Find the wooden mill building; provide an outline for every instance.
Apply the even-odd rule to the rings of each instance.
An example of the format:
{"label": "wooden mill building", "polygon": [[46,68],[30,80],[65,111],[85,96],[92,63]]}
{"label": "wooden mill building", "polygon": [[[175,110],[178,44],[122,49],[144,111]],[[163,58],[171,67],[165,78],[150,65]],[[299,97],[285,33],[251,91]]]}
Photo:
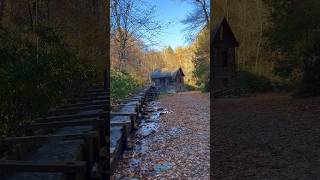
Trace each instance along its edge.
{"label": "wooden mill building", "polygon": [[158,90],[159,89],[161,91],[165,91],[167,92],[172,91],[179,92],[184,90],[184,73],[180,67],[172,70],[166,69],[158,69],[154,70],[151,74],[151,79],[154,84]]}
{"label": "wooden mill building", "polygon": [[238,82],[237,78],[236,65],[235,48],[240,46],[233,33],[231,28],[226,18],[222,18],[222,19],[214,28],[211,32],[211,45],[210,43],[211,48],[211,52],[210,56],[211,60],[211,83],[212,93],[216,93],[229,90],[235,92],[235,94],[238,89]]}

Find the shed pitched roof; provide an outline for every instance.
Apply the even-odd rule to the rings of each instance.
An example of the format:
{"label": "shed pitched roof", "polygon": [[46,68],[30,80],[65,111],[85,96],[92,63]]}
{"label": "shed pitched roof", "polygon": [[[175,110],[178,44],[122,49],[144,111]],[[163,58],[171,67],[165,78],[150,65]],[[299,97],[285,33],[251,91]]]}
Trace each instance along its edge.
{"label": "shed pitched roof", "polygon": [[224,27],[224,31],[226,31],[229,35],[230,39],[231,37],[232,43],[232,44],[234,47],[238,47],[239,45],[239,44],[226,18],[224,16],[214,28],[211,32],[211,46],[212,46],[216,45],[213,43],[217,42],[218,37],[220,30],[222,26]]}
{"label": "shed pitched roof", "polygon": [[179,71],[181,72],[182,76],[185,76],[181,68],[177,68],[172,70],[166,69],[168,68],[164,68],[162,69],[158,69],[154,70],[151,74],[151,78],[160,78],[171,77],[175,77]]}

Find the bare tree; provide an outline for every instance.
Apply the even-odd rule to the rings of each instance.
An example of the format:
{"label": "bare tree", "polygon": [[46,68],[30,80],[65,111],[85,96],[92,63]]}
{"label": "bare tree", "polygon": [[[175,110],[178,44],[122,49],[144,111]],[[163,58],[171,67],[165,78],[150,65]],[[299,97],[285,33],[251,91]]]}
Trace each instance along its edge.
{"label": "bare tree", "polygon": [[160,32],[161,34],[162,27],[159,22],[155,20],[155,7],[149,4],[143,0],[111,0],[111,36],[117,46],[116,51],[117,51],[119,64],[118,69],[121,70],[126,64],[128,56],[128,50],[137,43],[141,43],[141,39],[145,45],[155,45],[157,42],[155,38]]}
{"label": "bare tree", "polygon": [[193,4],[194,6],[194,10],[190,13],[187,16],[182,22],[183,23],[187,25],[187,27],[186,29],[190,36],[188,36],[192,39],[194,38],[196,34],[204,28],[209,27],[210,21],[210,0],[182,0],[180,1],[185,1]]}
{"label": "bare tree", "polygon": [[248,1],[230,0],[213,0],[212,3],[214,3],[213,8],[213,14],[211,23],[213,26],[215,22],[223,16],[227,18],[229,23],[231,26],[234,33],[241,45],[237,51],[238,62],[238,66],[240,70],[245,70],[253,72],[259,74],[268,73],[270,65],[268,51],[265,51],[264,46],[267,42],[264,32],[272,25],[268,18],[271,11],[268,7],[264,0],[252,0]]}

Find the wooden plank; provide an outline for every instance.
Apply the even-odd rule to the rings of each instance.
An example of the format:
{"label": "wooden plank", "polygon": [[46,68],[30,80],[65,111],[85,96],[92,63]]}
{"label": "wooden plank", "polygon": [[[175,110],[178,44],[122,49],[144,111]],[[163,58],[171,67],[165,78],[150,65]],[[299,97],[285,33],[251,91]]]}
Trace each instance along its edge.
{"label": "wooden plank", "polygon": [[94,89],[89,89],[84,92],[89,93],[101,93],[101,92],[105,93],[106,92],[104,88],[96,88]]}
{"label": "wooden plank", "polygon": [[128,106],[132,107],[130,106],[136,107],[134,106],[138,106],[138,104],[120,104],[112,106],[112,108],[121,107]]}
{"label": "wooden plank", "polygon": [[136,102],[142,104],[142,101],[138,100],[121,100],[122,105],[123,104],[132,102]]}
{"label": "wooden plank", "polygon": [[67,108],[71,108],[82,107],[96,105],[105,105],[107,106],[109,102],[108,98],[107,100],[99,101],[86,102],[73,104],[68,105],[58,108],[60,109]]}
{"label": "wooden plank", "polygon": [[68,173],[72,173],[77,172],[82,173],[86,172],[87,168],[87,165],[85,161],[77,161],[57,162],[41,162],[27,161],[7,160],[0,160],[0,169],[3,170],[7,170],[17,172],[55,172]]}
{"label": "wooden plank", "polygon": [[88,97],[80,98],[80,101],[86,101],[84,102],[88,101],[103,100],[107,100],[110,98],[107,96],[98,96],[96,97]]}
{"label": "wooden plank", "polygon": [[137,116],[137,112],[110,112],[110,116],[112,117],[117,116]]}
{"label": "wooden plank", "polygon": [[[122,132],[119,139],[116,140],[118,140],[115,144],[115,146],[112,146],[110,142],[110,144],[109,148],[115,148],[114,149],[112,153],[113,154],[111,154],[109,150],[110,156],[111,155],[109,159],[110,163],[110,170],[112,174],[117,166],[118,160],[121,156],[121,154],[126,147],[127,145],[127,133],[126,135],[124,127],[122,130],[121,130]],[[108,149],[110,150],[111,150],[112,149]]]}
{"label": "wooden plank", "polygon": [[80,114],[63,115],[57,116],[52,116],[44,118],[40,118],[35,121],[37,122],[47,122],[58,121],[65,120],[63,121],[69,120],[73,120],[89,118],[97,118],[104,112],[102,111],[98,112],[91,112]]}
{"label": "wooden plank", "polygon": [[123,107],[127,106],[128,107],[134,107],[135,111],[141,110],[140,109],[140,105],[132,104],[127,104],[129,105],[125,104],[121,104],[113,106],[111,110],[114,111],[112,110],[117,110],[118,108],[118,110],[122,108]]}
{"label": "wooden plank", "polygon": [[[132,104],[128,104],[121,102],[123,103],[116,105],[119,106],[140,106],[141,104],[141,103],[137,101],[133,101],[136,103]],[[130,102],[130,101],[129,100],[129,102]]]}
{"label": "wooden plank", "polygon": [[99,109],[105,109],[106,107],[106,105],[102,104],[104,105],[92,105],[80,107],[76,107],[64,108],[60,108],[51,113],[52,114],[60,114],[75,113],[83,111],[87,111]]}
{"label": "wooden plank", "polygon": [[104,91],[98,92],[87,92],[83,94],[83,97],[90,97],[103,96],[107,96],[107,92],[103,90]]}
{"label": "wooden plank", "polygon": [[89,132],[87,133],[68,134],[60,135],[40,135],[32,136],[14,137],[8,137],[0,139],[0,144],[17,144],[22,143],[37,142],[41,142],[46,141],[52,139],[58,140],[61,139],[74,139],[88,137],[93,137],[98,136],[98,133],[96,132]]}
{"label": "wooden plank", "polygon": [[121,100],[122,103],[127,102],[125,103],[137,101],[141,103],[142,102],[145,100],[141,98],[142,99],[138,99],[134,98],[136,99],[125,99]]}
{"label": "wooden plank", "polygon": [[132,96],[134,97],[129,97],[123,99],[125,100],[140,100],[144,99],[144,96]]}
{"label": "wooden plank", "polygon": [[[77,120],[89,118],[107,117],[108,113],[107,111],[103,111],[98,113],[96,112],[91,112],[83,114],[73,114],[69,115],[53,116],[45,118],[40,118],[35,121],[37,122],[45,122],[60,121]],[[137,116],[137,112],[110,112],[110,116]]]}
{"label": "wooden plank", "polygon": [[113,126],[122,126],[131,125],[131,121],[111,121],[110,125]]}
{"label": "wooden plank", "polygon": [[89,125],[93,125],[104,124],[106,120],[102,119],[95,118],[93,119],[76,120],[72,121],[59,121],[44,123],[34,123],[32,124],[27,126],[27,129],[43,129],[54,128],[58,128],[70,126],[76,126]]}

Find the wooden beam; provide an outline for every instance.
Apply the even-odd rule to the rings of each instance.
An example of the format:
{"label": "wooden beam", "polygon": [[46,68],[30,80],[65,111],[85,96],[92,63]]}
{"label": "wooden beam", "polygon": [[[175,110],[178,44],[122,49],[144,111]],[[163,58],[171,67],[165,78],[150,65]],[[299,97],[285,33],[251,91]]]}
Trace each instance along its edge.
{"label": "wooden beam", "polygon": [[131,102],[134,101],[132,102],[136,101],[141,102],[145,100],[143,99],[125,99],[121,100],[122,104],[124,102],[129,103],[127,102]]}
{"label": "wooden beam", "polygon": [[95,89],[91,89],[84,91],[87,93],[102,93],[100,92],[106,93],[105,89],[103,88],[97,88]]}
{"label": "wooden beam", "polygon": [[65,108],[72,108],[81,107],[95,105],[107,105],[109,102],[109,100],[104,100],[102,101],[96,101],[88,102],[80,103],[72,104],[61,107],[60,108],[60,109]]}
{"label": "wooden beam", "polygon": [[138,106],[138,104],[120,104],[112,106],[112,108],[118,107],[129,106]]}
{"label": "wooden beam", "polygon": [[138,95],[140,96],[136,96],[124,98],[126,100],[137,100],[144,99],[144,96]]}
{"label": "wooden beam", "polygon": [[131,125],[131,121],[111,121],[110,125],[113,126],[122,126]]}
{"label": "wooden beam", "polygon": [[[117,105],[118,106],[140,106],[141,104],[141,103],[137,101],[133,101],[136,103],[132,104],[127,104],[123,102],[122,103]],[[130,101],[129,100],[129,102],[130,102]]]}
{"label": "wooden beam", "polygon": [[110,116],[112,117],[117,116],[137,116],[137,112],[110,112]]}
{"label": "wooden beam", "polygon": [[93,119],[76,120],[72,121],[57,121],[45,123],[34,123],[32,124],[27,126],[27,129],[40,129],[57,128],[71,126],[76,126],[89,125],[93,125],[104,124],[106,120],[102,119],[95,118]]}
{"label": "wooden beam", "polygon": [[69,120],[73,120],[89,118],[97,118],[103,114],[103,111],[99,111],[101,112],[92,112],[80,114],[81,113],[77,114],[65,115],[56,116],[52,116],[44,118],[40,118],[35,121],[37,122],[43,122],[58,121],[65,120],[63,121]]}
{"label": "wooden beam", "polygon": [[119,110],[123,107],[127,106],[128,107],[133,107],[135,112],[138,112],[136,111],[140,110],[140,105],[132,104],[127,105],[125,104],[118,104],[120,105],[116,105],[111,108],[112,112],[114,110]]}
{"label": "wooden beam", "polygon": [[[45,118],[40,118],[35,121],[37,122],[44,122],[61,121],[76,120],[90,118],[94,118],[105,117],[109,114],[108,113],[107,111],[103,111],[98,113],[97,112],[93,112],[82,114],[60,115],[62,116],[53,116]],[[136,116],[137,114],[137,112],[110,112],[110,116]]]}
{"label": "wooden beam", "polygon": [[103,100],[107,100],[110,98],[107,96],[98,96],[96,97],[88,97],[80,98],[80,101],[86,101],[84,102],[88,101]]}
{"label": "wooden beam", "polygon": [[83,94],[82,97],[92,97],[103,96],[107,96],[107,92],[105,91],[101,92],[88,92]]}
{"label": "wooden beam", "polygon": [[88,137],[93,137],[98,136],[98,133],[96,132],[89,132],[87,133],[68,134],[60,135],[40,135],[32,136],[14,137],[8,137],[0,139],[0,144],[17,144],[22,143],[37,142],[41,142],[46,141],[52,139],[72,139]]}
{"label": "wooden beam", "polygon": [[86,172],[87,169],[87,165],[85,161],[77,161],[57,162],[41,162],[27,161],[7,160],[0,160],[0,169],[2,170],[6,170],[18,172],[54,172],[69,173],[73,173],[77,172],[82,173]]}
{"label": "wooden beam", "polygon": [[106,107],[106,105],[102,104],[104,105],[92,105],[80,107],[76,107],[64,108],[60,108],[56,110],[53,112],[51,113],[54,114],[58,114],[71,113],[75,113],[83,111],[87,111],[99,109],[105,109]]}
{"label": "wooden beam", "polygon": [[136,102],[141,104],[141,100],[121,100],[122,105],[124,103]]}

